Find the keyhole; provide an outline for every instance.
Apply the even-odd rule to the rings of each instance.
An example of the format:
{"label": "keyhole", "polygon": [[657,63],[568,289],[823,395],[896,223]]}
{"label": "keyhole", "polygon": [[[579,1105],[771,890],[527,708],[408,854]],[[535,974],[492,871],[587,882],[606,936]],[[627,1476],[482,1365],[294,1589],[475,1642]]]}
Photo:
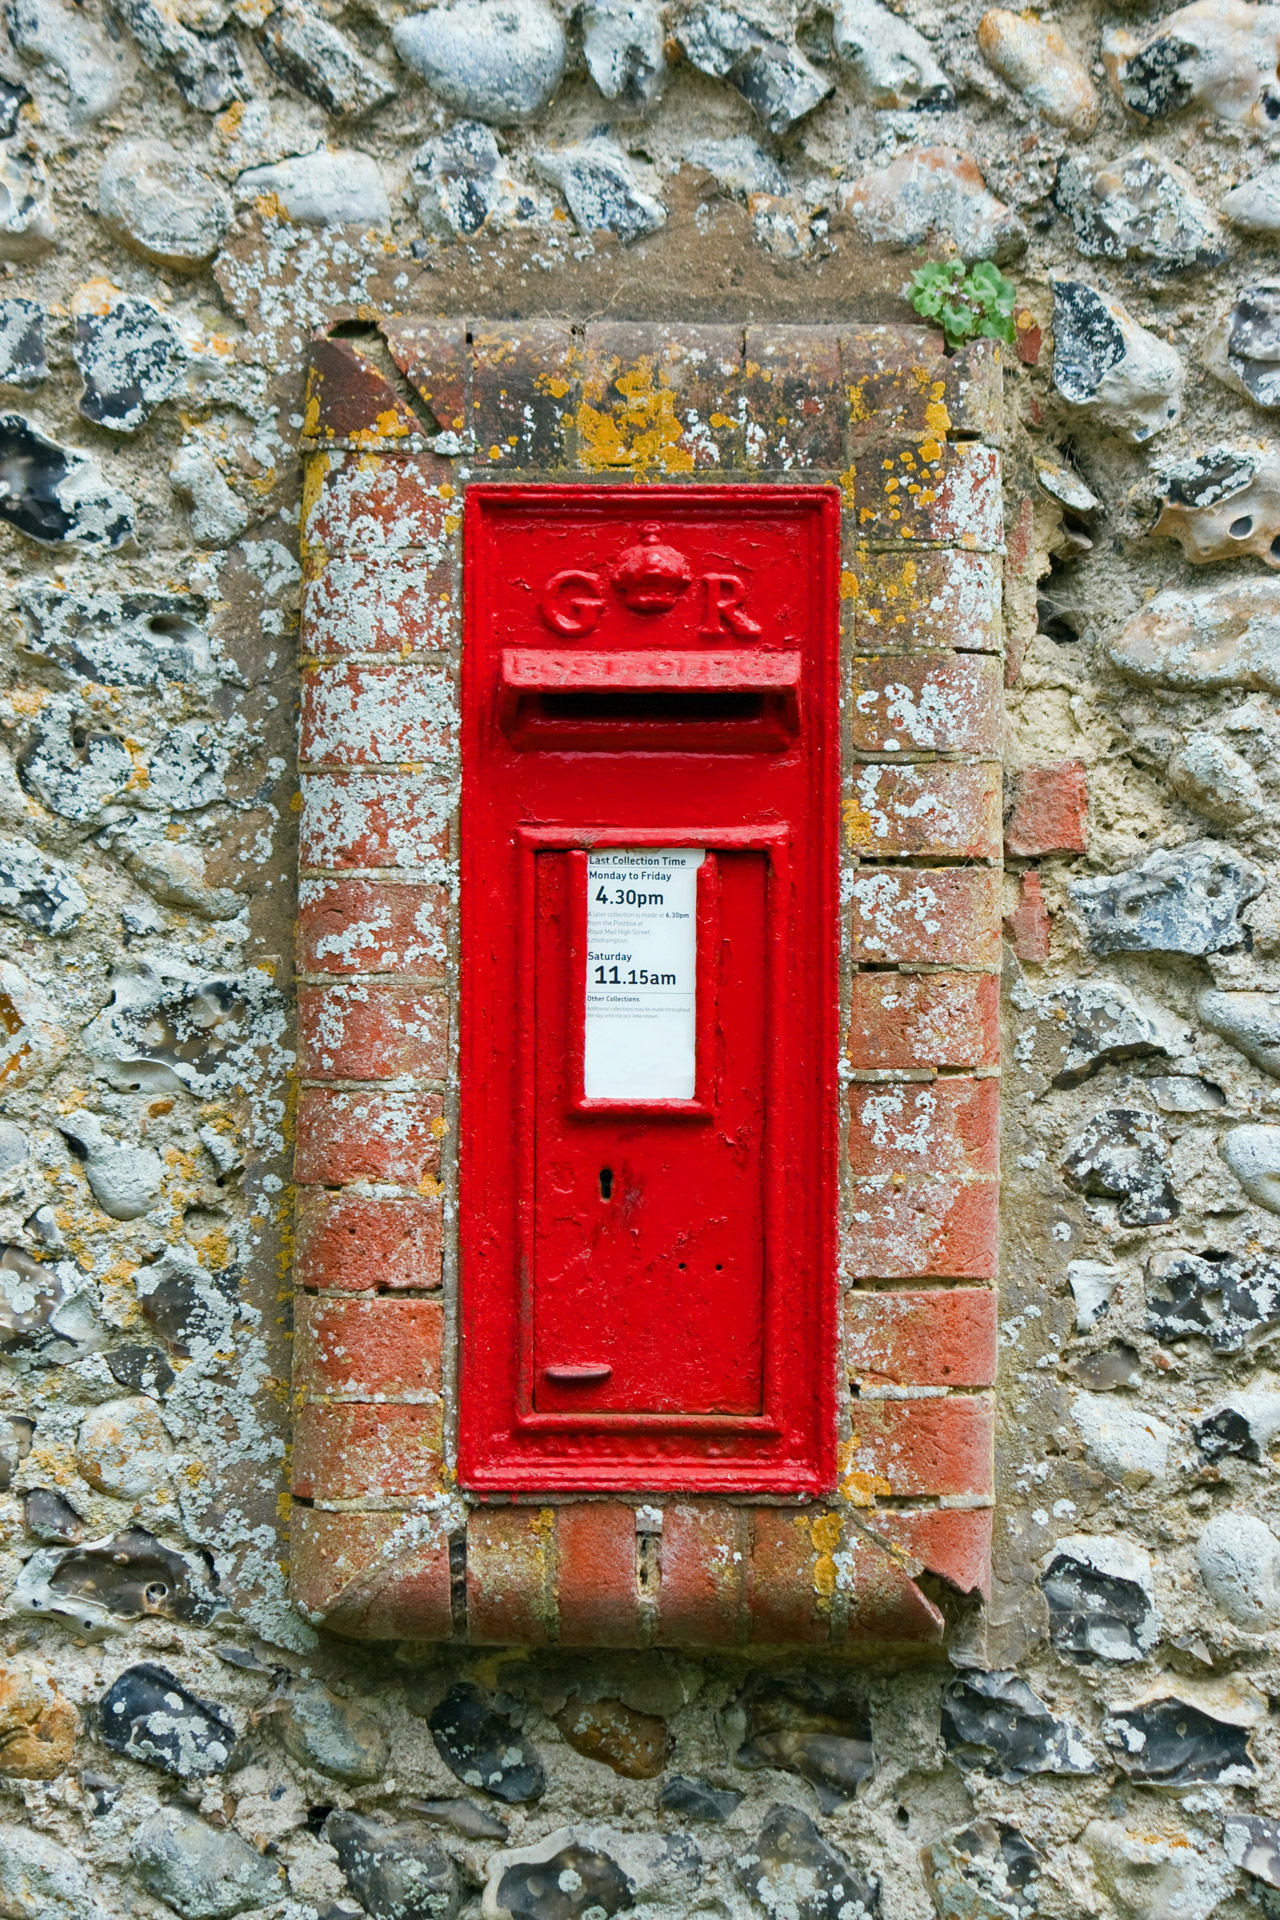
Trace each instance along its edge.
{"label": "keyhole", "polygon": [[600,1193],[602,1201],[609,1201],[611,1197],[613,1178],[613,1170],[606,1167],[601,1169],[599,1177]]}

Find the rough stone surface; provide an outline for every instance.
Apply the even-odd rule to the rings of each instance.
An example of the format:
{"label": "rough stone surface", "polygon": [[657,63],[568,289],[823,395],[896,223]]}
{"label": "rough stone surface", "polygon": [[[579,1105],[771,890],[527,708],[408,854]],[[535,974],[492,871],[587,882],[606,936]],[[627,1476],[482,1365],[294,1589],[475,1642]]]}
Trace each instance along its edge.
{"label": "rough stone surface", "polygon": [[1138,445],[1173,425],[1181,413],[1184,372],[1179,353],[1148,330],[1135,325],[1123,307],[1084,282],[1059,281],[1054,284],[1054,386],[1068,404],[1091,415],[1100,426],[1121,433]]}
{"label": "rough stone surface", "polygon": [[564,33],[556,16],[543,0],[454,0],[452,4],[401,19],[392,36],[397,54],[445,103],[461,114],[500,126],[529,121],[547,105],[561,80],[566,56]]}
{"label": "rough stone surface", "polygon": [[642,189],[624,152],[612,140],[597,136],[582,144],[555,150],[544,150],[534,155],[533,163],[540,176],[560,189],[581,233],[612,232],[622,240],[634,240],[658,229],[666,220],[666,210],[660,201]]}
{"label": "rough stone surface", "polygon": [[1075,882],[1069,892],[1084,921],[1092,951],[1101,955],[1129,952],[1202,954],[1220,952],[1240,944],[1244,934],[1238,920],[1239,911],[1263,889],[1264,875],[1254,863],[1216,842],[1203,841],[1172,852],[1156,852],[1129,873]]}
{"label": "rough stone surface", "polygon": [[1100,108],[1097,93],[1083,65],[1058,29],[1040,22],[1035,17],[997,8],[984,14],[978,28],[978,45],[988,64],[1046,118],[1082,138],[1096,126]]}
{"label": "rough stone surface", "polygon": [[911,23],[874,0],[842,0],[835,11],[833,37],[836,53],[853,70],[863,99],[876,108],[942,111],[954,105],[954,87],[927,40]]}
{"label": "rough stone surface", "polygon": [[261,1855],[235,1832],[215,1829],[193,1812],[178,1806],[168,1806],[149,1816],[130,1838],[141,1884],[188,1920],[217,1920],[275,1900],[281,1889],[281,1867]]}
{"label": "rough stone surface", "polygon": [[160,140],[121,142],[108,151],[97,180],[97,205],[104,222],[124,244],[155,264],[192,272],[217,253],[232,215],[232,202],[223,188],[171,146]]}
{"label": "rough stone surface", "polygon": [[1223,256],[1221,232],[1186,171],[1146,144],[1093,171],[1091,164],[1074,158],[1064,160],[1057,176],[1055,198],[1074,226],[1079,251],[1087,256],[1134,262],[1155,274],[1183,273],[1201,265],[1216,264]]}
{"label": "rough stone surface", "polygon": [[1021,220],[989,190],[973,158],[948,146],[921,146],[906,147],[885,167],[869,173],[841,190],[841,202],[867,240],[905,249],[935,239],[952,242],[966,262],[989,257],[1006,264],[1026,248],[1026,230]]}
{"label": "rough stone surface", "polygon": [[243,201],[267,200],[288,221],[315,228],[350,226],[374,230],[390,224],[390,207],[379,169],[370,157],[358,151],[321,148],[316,152],[245,170],[235,182],[236,197]]}
{"label": "rough stone surface", "polygon": [[1202,1532],[1196,1544],[1196,1557],[1201,1576],[1216,1605],[1229,1620],[1256,1633],[1280,1625],[1280,1541],[1264,1522],[1248,1514],[1218,1514]]}

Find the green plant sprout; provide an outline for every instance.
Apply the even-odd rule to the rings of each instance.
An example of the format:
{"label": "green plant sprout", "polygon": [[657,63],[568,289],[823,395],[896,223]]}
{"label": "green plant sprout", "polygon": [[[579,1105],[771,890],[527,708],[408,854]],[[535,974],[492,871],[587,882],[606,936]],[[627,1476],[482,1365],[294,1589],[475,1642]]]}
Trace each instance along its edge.
{"label": "green plant sprout", "polygon": [[1012,344],[1015,338],[1014,307],[1016,292],[1014,283],[1003,276],[993,261],[979,261],[967,272],[961,259],[927,264],[912,274],[910,301],[917,314],[941,323],[948,347],[954,348],[975,337],[995,338]]}

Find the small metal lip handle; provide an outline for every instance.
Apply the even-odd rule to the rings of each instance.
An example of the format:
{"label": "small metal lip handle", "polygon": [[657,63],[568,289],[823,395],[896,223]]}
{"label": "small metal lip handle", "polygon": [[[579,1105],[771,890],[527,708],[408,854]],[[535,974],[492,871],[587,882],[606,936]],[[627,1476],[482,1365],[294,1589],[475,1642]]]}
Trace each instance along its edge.
{"label": "small metal lip handle", "polygon": [[545,1379],[552,1384],[567,1386],[600,1384],[612,1377],[612,1368],[607,1363],[586,1363],[548,1366],[543,1370]]}

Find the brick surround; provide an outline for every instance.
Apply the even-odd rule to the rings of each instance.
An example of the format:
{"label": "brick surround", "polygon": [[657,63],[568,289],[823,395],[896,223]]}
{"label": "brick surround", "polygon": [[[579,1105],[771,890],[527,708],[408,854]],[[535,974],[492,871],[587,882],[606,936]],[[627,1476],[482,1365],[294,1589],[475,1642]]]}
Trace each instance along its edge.
{"label": "brick surround", "polygon": [[[938,1647],[945,1636],[945,1593],[985,1593],[989,1566],[999,1059],[996,996],[1001,910],[999,349],[987,341],[948,359],[925,329],[440,323],[395,319],[362,338],[315,341],[305,420],[303,663],[293,1593],[307,1617],[345,1635],[501,1644]],[[840,1242],[844,1300],[837,1486],[824,1502],[620,1495],[481,1501],[460,1491],[453,1473],[457,1266],[454,1206],[457,714],[465,486],[500,481],[839,483],[843,491],[845,1046]]]}

